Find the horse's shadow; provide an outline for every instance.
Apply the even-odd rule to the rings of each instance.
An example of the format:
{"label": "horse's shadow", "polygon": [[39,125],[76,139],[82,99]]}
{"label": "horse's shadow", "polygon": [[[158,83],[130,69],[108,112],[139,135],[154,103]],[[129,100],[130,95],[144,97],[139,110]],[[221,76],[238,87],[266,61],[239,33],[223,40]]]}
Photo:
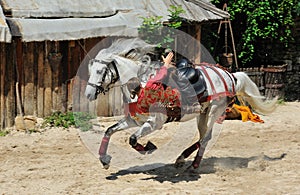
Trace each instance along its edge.
{"label": "horse's shadow", "polygon": [[111,173],[111,175],[106,177],[107,180],[115,180],[119,178],[117,177],[133,174],[145,174],[151,176],[141,180],[155,180],[162,183],[166,181],[176,183],[183,181],[195,181],[201,178],[201,174],[211,174],[217,172],[218,169],[226,169],[249,168],[249,162],[254,161],[262,160],[267,161],[271,161],[280,160],[284,158],[286,154],[285,153],[278,157],[272,158],[265,155],[249,157],[250,158],[236,157],[212,157],[205,159],[203,159],[201,163],[199,168],[195,170],[187,168],[193,163],[191,161],[187,161],[184,166],[180,168],[176,168],[173,164],[164,164],[158,165],[158,168],[151,169],[147,168],[153,166],[153,164],[131,167],[127,169],[121,170],[115,173]]}

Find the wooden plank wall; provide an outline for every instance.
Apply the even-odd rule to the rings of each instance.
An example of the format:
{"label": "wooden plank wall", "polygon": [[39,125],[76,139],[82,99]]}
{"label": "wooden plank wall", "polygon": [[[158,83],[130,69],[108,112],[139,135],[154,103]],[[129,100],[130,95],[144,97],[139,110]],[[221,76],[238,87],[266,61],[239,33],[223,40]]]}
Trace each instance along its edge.
{"label": "wooden plank wall", "polygon": [[[14,125],[14,118],[22,112],[25,115],[31,115],[39,117],[43,117],[51,115],[55,111],[60,111],[64,112],[72,110],[75,111],[87,112],[101,116],[121,115],[123,112],[122,96],[119,88],[115,88],[105,95],[100,95],[96,101],[89,102],[84,94],[85,89],[88,78],[88,68],[87,70],[88,61],[96,55],[99,50],[92,49],[96,44],[102,40],[101,38],[91,39],[72,41],[56,41],[30,42],[26,43],[14,38],[13,43],[0,43],[0,112],[0,128],[10,127]],[[17,102],[16,91],[17,82],[19,87],[18,90],[20,96]],[[106,44],[108,46],[112,43],[108,41]]]}
{"label": "wooden plank wall", "polygon": [[1,109],[0,118],[0,128],[2,129],[13,125],[14,123],[14,118],[16,114],[16,105],[15,98],[16,94],[15,87],[15,79],[16,75],[15,66],[13,58],[14,51],[13,44],[1,43],[0,44],[0,98],[0,111]]}
{"label": "wooden plank wall", "polygon": [[122,115],[124,110],[123,107],[122,97],[120,87],[113,88],[109,92],[104,95],[102,94],[98,95],[97,100],[90,102],[87,99],[84,94],[86,85],[88,78],[88,71],[87,66],[89,61],[95,57],[101,49],[109,47],[112,42],[112,39],[103,39],[97,38],[99,39],[89,39],[83,40],[74,44],[74,48],[72,49],[71,53],[78,52],[80,48],[84,54],[80,57],[83,59],[78,60],[82,64],[76,64],[77,69],[77,73],[72,82],[70,89],[72,92],[71,98],[73,103],[73,110],[75,111],[88,112],[95,115],[100,116],[107,116]]}

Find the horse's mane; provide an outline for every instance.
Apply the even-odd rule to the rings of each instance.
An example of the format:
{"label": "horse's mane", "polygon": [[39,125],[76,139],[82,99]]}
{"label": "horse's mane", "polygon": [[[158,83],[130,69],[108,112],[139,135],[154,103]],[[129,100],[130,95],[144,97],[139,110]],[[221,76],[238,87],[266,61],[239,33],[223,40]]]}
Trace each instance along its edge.
{"label": "horse's mane", "polygon": [[117,56],[126,58],[132,60],[136,61],[140,61],[143,59],[144,55],[148,53],[152,53],[156,45],[152,45],[147,43],[143,40],[139,38],[133,38],[129,39],[121,38],[116,40],[115,40],[110,47],[101,50],[96,57],[96,59],[100,59],[103,61],[107,62],[111,62]]}

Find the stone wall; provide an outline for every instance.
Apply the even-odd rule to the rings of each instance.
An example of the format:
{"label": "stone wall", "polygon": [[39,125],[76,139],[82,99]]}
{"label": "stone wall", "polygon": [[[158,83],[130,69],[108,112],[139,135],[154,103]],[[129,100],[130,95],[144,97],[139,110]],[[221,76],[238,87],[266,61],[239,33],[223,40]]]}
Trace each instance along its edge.
{"label": "stone wall", "polygon": [[287,60],[288,68],[287,70],[285,83],[286,85],[285,89],[286,99],[287,100],[291,101],[300,100],[300,17],[295,18],[295,27],[293,30],[295,41],[294,45],[291,48],[287,53],[287,57],[290,57],[290,60]]}
{"label": "stone wall", "polygon": [[288,101],[293,101],[300,100],[300,17],[295,18],[295,25],[293,31],[294,42],[290,43],[288,48],[285,47],[280,44],[272,44],[272,48],[273,53],[272,57],[272,61],[277,62],[279,66],[279,64],[287,64],[287,70],[285,74],[284,85],[285,83],[284,88],[285,100]]}
{"label": "stone wall", "polygon": [[[290,67],[292,67],[291,68],[287,70],[285,78],[285,98],[287,101],[291,101],[300,100],[300,55],[297,57],[295,61],[293,61]],[[300,51],[299,52],[298,54],[300,54]]]}

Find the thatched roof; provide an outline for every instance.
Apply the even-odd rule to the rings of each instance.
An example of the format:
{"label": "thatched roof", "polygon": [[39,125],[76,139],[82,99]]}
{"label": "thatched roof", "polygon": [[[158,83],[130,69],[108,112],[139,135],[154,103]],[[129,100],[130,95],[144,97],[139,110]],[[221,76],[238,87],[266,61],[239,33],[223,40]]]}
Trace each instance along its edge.
{"label": "thatched roof", "polygon": [[218,20],[229,17],[229,14],[217,8],[206,0],[126,0],[87,0],[83,1],[77,0],[17,0],[0,0],[3,13],[0,7],[0,42],[8,42],[12,39],[10,33],[14,36],[21,36],[23,41],[63,40],[74,40],[95,37],[116,35],[131,36],[137,36],[137,28],[141,25],[142,21],[141,16],[145,17],[150,16],[163,16],[164,21],[168,21],[168,9],[171,4],[177,6],[181,5],[186,12],[180,16],[189,21],[201,22],[205,21]]}

